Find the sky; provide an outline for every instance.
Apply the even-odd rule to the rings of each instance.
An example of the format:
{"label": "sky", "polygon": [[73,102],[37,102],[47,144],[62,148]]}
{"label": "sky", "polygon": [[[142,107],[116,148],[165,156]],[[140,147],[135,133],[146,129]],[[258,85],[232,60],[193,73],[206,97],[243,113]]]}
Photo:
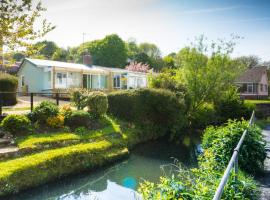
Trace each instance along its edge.
{"label": "sky", "polygon": [[123,39],[135,38],[138,43],[145,42],[155,43],[160,48],[162,55],[166,55],[172,52],[177,52],[202,34],[207,37],[209,41],[213,40],[215,41],[220,38],[229,40],[232,33],[244,38],[239,40],[234,52],[233,56],[250,55],[257,55],[266,61],[270,60],[270,1],[264,0],[161,0],[42,0],[43,6],[47,8],[47,12],[43,13],[43,17],[56,26],[56,29],[47,34],[44,39],[55,41],[60,47],[77,46],[83,42],[83,32],[85,41],[100,39],[109,34],[116,33]]}

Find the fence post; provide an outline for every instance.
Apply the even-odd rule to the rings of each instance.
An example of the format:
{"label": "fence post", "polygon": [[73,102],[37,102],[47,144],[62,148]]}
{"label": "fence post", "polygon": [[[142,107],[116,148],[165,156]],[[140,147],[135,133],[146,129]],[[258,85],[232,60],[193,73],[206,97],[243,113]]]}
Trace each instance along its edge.
{"label": "fence post", "polygon": [[59,93],[57,91],[56,96],[56,103],[58,107],[59,105]]}
{"label": "fence post", "polygon": [[2,93],[0,93],[0,118],[2,115],[2,110],[3,102]]}
{"label": "fence post", "polygon": [[30,99],[31,109],[31,113],[33,110],[33,98],[34,94],[32,93],[30,93]]}

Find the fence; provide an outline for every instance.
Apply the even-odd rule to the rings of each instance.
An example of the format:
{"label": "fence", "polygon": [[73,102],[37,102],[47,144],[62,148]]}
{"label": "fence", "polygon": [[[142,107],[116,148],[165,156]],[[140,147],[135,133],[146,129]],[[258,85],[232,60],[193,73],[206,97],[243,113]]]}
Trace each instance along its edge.
{"label": "fence", "polygon": [[0,92],[0,116],[4,115],[3,114],[3,108],[5,107],[4,104],[3,95],[15,95],[22,98],[29,97],[28,101],[25,102],[29,102],[29,107],[31,112],[33,111],[34,105],[34,98],[38,96],[39,97],[43,97],[47,98],[43,100],[51,100],[55,101],[56,104],[59,105],[59,101],[63,99],[68,99],[69,97],[69,93],[58,92],[50,93],[46,92],[38,93],[32,93],[10,92]]}
{"label": "fence", "polygon": [[[220,200],[225,186],[229,178],[229,177],[233,167],[234,168],[235,176],[234,175],[235,180],[237,180],[238,170],[238,155],[243,142],[247,133],[247,128],[243,133],[235,149],[228,165],[225,171],[218,187],[215,193],[213,200]],[[251,117],[249,121],[249,126],[252,124],[255,116],[255,112],[253,110]]]}

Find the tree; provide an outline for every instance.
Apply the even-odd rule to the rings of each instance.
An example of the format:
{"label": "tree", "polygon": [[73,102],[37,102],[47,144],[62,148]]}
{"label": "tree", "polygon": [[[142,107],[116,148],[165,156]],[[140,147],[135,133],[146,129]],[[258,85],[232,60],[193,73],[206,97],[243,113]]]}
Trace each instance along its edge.
{"label": "tree", "polygon": [[260,61],[260,58],[258,56],[254,55],[249,55],[251,56],[242,56],[235,59],[236,63],[241,65],[247,69],[249,69],[258,65],[259,65]]}
{"label": "tree", "polygon": [[38,52],[37,53],[37,54],[42,55],[46,58],[49,59],[51,59],[53,55],[59,48],[53,41],[49,41],[43,40],[45,41],[37,42],[38,43],[34,44],[34,47],[36,47]]}
{"label": "tree", "polygon": [[46,11],[42,6],[41,2],[37,3],[34,7],[32,0],[20,0],[22,1],[14,0],[0,0],[0,11],[1,9],[0,16],[0,54],[2,55],[3,50],[3,46],[12,49],[19,46],[27,46],[29,40],[33,40],[43,36],[54,28],[54,27],[44,19],[42,22],[42,28],[38,30],[34,28],[34,24],[41,16],[41,12]]}
{"label": "tree", "polygon": [[104,39],[100,40],[96,40],[82,44],[79,48],[78,52],[80,57],[80,61],[81,61],[83,54],[86,52],[91,54],[93,59],[93,64],[98,65],[109,67],[118,67],[123,68],[125,65],[127,61],[127,52],[124,41],[117,35],[116,34],[112,34],[105,37]]}
{"label": "tree", "polygon": [[141,43],[139,46],[139,51],[140,53],[144,53],[149,56],[149,57],[153,59],[157,59],[161,57],[161,52],[158,47],[154,44],[150,43]]}
{"label": "tree", "polygon": [[174,57],[173,57],[169,55],[168,55],[163,58],[164,66],[167,68],[175,68],[175,61]]}
{"label": "tree", "polygon": [[149,69],[149,65],[144,64],[142,63],[132,62],[127,66],[124,68],[131,71],[140,72],[142,72],[147,73]]}
{"label": "tree", "polygon": [[183,73],[183,80],[187,88],[187,90],[191,99],[191,113],[195,111],[199,108],[206,102],[211,102],[215,99],[221,96],[223,92],[228,90],[233,84],[234,86],[234,81],[239,74],[242,70],[241,66],[235,65],[235,61],[230,58],[230,55],[233,51],[235,45],[235,41],[239,37],[234,37],[229,41],[222,41],[222,40],[217,43],[212,42],[208,46],[204,37],[202,35],[192,46],[188,47],[181,51],[182,58],[181,62]]}
{"label": "tree", "polygon": [[61,61],[65,61],[65,63],[68,59],[68,55],[69,55],[68,51],[62,48],[58,48],[53,54],[52,56],[52,60]]}
{"label": "tree", "polygon": [[139,48],[137,44],[135,39],[131,38],[132,39],[128,39],[128,41],[124,44],[126,44],[127,54],[129,60],[133,61],[138,53],[139,53]]}

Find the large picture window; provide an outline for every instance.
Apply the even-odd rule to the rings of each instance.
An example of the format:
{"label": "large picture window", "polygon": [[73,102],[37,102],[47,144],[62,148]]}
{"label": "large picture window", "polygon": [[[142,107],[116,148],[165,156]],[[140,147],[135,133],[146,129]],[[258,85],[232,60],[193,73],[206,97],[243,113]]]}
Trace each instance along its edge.
{"label": "large picture window", "polygon": [[248,84],[247,85],[247,89],[248,93],[253,93],[253,85],[254,84],[250,83]]}
{"label": "large picture window", "polygon": [[56,74],[57,78],[57,85],[66,85],[66,80],[67,78],[66,73],[58,73]]}

